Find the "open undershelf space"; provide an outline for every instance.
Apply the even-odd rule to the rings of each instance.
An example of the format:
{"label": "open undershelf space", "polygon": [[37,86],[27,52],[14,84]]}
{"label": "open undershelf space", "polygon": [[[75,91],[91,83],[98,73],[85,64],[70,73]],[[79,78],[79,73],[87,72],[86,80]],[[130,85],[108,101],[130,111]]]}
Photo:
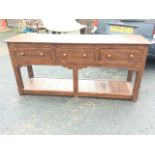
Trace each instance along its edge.
{"label": "open undershelf space", "polygon": [[[82,93],[99,94],[105,94],[118,95],[122,95],[131,96],[131,86],[129,82],[123,81],[113,81],[97,80],[93,80],[79,79],[79,88],[78,90],[79,96],[82,96]],[[72,93],[73,96],[73,80],[71,79],[60,79],[42,78],[33,78],[31,79],[30,79],[26,82],[24,90],[27,92],[36,92],[37,94],[37,90],[41,95],[41,92],[45,92],[43,94],[47,92],[51,92]]]}
{"label": "open undershelf space", "polygon": [[106,94],[121,94],[130,95],[131,93],[131,88],[130,83],[129,83],[125,81],[113,81],[97,80],[79,80],[79,92],[88,92],[101,94],[105,93]]}
{"label": "open undershelf space", "polygon": [[38,91],[36,90],[45,91],[58,91],[73,92],[73,81],[70,79],[59,79],[53,78],[55,79],[51,78],[31,78],[33,79],[28,79],[30,80],[26,83],[25,88],[25,90]]}

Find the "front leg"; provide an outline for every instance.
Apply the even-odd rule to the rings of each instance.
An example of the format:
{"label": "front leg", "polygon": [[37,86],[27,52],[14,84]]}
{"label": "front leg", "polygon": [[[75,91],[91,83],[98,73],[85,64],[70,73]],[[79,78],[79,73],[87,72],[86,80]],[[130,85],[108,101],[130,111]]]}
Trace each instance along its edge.
{"label": "front leg", "polygon": [[140,85],[142,78],[143,72],[136,72],[136,76],[134,84],[133,92],[132,96],[133,94],[132,99],[132,101],[137,101],[138,96],[140,87]]}
{"label": "front leg", "polygon": [[18,91],[20,95],[23,95],[24,93],[24,87],[22,78],[21,74],[20,67],[16,67],[14,66],[13,68],[14,70],[16,81],[18,87]]}

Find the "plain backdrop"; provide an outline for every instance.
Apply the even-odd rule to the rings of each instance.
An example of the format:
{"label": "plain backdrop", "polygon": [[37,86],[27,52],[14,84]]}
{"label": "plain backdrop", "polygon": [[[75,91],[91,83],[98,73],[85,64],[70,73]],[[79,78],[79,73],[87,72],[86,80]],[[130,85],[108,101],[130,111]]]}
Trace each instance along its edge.
{"label": "plain backdrop", "polygon": [[[45,18],[51,20],[60,18],[64,20],[68,19],[155,19],[155,6],[153,0],[147,0],[143,1],[137,0],[76,0],[32,0],[0,0],[0,19],[38,19]],[[49,155],[47,154],[53,155],[57,154],[68,155],[92,155],[90,154],[99,155],[99,154],[106,155],[111,154],[120,155],[137,154],[135,155],[142,154],[140,155],[146,154],[150,155],[155,153],[154,148],[154,136],[101,136],[35,136],[0,136],[0,155],[10,154],[13,155],[32,155]]]}

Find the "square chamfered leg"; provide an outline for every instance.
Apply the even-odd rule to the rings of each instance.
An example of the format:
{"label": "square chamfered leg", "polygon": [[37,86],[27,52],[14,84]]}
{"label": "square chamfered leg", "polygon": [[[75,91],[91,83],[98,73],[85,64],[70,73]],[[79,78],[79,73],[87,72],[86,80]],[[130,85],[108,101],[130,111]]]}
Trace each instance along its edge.
{"label": "square chamfered leg", "polygon": [[140,86],[142,78],[143,72],[141,71],[137,72],[136,71],[136,75],[134,84],[132,97],[132,101],[136,102],[138,97]]}
{"label": "square chamfered leg", "polygon": [[78,67],[76,66],[74,67],[73,68],[73,84],[74,96],[77,97],[78,95]]}
{"label": "square chamfered leg", "polygon": [[29,78],[33,78],[34,76],[32,65],[28,65],[27,68]]}
{"label": "square chamfered leg", "polygon": [[24,87],[22,78],[21,73],[20,67],[13,67],[15,75],[17,85],[20,96],[21,95],[25,94],[24,93]]}
{"label": "square chamfered leg", "polygon": [[127,80],[129,82],[133,81],[132,80],[133,75],[133,71],[129,70],[128,69]]}

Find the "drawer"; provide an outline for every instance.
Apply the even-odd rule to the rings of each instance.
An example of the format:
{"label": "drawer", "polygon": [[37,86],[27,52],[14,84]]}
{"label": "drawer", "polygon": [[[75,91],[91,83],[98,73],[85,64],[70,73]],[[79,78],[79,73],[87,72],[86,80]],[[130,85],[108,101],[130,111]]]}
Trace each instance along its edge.
{"label": "drawer", "polygon": [[139,50],[132,49],[128,50],[130,49],[100,49],[99,54],[99,61],[100,63],[104,63],[108,65],[108,64],[110,65],[123,67],[128,67],[133,66],[131,67],[136,67],[140,64],[142,60],[142,56],[143,52]]}
{"label": "drawer", "polygon": [[43,47],[38,48],[40,47],[21,47],[23,48],[19,47],[14,47],[14,54],[15,60],[16,58],[19,62],[20,61],[37,64],[42,63],[44,64],[49,63],[54,60],[54,49],[46,47],[41,48]]}
{"label": "drawer", "polygon": [[57,49],[56,52],[56,56],[58,61],[65,62],[72,62],[78,64],[85,63],[94,62],[95,60],[94,56],[95,57],[94,49],[81,49],[83,48],[78,49],[72,48],[74,49],[63,48],[61,49]]}

